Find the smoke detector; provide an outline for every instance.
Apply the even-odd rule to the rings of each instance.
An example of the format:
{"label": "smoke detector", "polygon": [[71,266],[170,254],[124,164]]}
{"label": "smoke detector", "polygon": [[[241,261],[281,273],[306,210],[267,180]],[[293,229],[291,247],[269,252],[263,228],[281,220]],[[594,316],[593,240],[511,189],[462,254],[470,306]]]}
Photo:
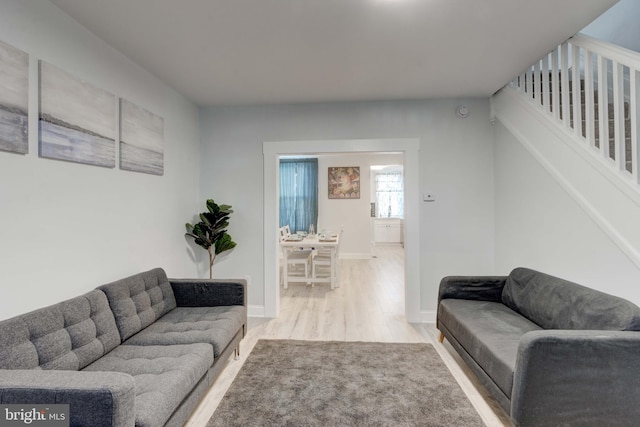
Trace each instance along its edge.
{"label": "smoke detector", "polygon": [[456,107],[456,115],[461,118],[465,118],[469,115],[469,111],[468,107],[464,105],[461,105]]}

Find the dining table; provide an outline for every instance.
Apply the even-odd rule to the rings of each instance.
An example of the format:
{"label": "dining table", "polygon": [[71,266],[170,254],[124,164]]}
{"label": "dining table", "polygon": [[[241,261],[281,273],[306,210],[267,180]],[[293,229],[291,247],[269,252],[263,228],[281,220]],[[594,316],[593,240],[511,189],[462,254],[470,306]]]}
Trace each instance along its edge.
{"label": "dining table", "polygon": [[[324,283],[329,283],[332,290],[337,286],[337,250],[339,243],[339,235],[310,235],[302,236],[297,234],[293,234],[280,241],[280,245],[283,250],[284,263],[283,278],[284,288],[287,289],[289,282]],[[289,254],[294,251],[305,250],[315,251],[322,248],[330,250],[330,272],[329,276],[324,277],[313,277],[310,275],[303,276],[297,275],[290,275],[287,266],[287,262]]]}

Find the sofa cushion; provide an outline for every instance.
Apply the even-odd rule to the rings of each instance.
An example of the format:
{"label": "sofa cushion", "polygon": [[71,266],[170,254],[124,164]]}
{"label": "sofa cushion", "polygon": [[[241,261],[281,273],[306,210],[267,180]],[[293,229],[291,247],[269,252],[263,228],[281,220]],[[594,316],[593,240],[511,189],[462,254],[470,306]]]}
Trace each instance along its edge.
{"label": "sofa cushion", "polygon": [[160,346],[143,346],[121,345],[94,363],[86,367],[84,371],[105,371],[126,373],[134,377],[135,384],[135,423],[136,427],[157,426],[164,425],[172,414],[206,374],[213,363],[213,356],[210,345],[204,344],[192,344],[190,345]]}
{"label": "sofa cushion", "polygon": [[219,356],[224,350],[241,328],[246,317],[246,308],[242,306],[220,306],[216,307],[177,307],[154,323],[142,331],[127,340],[125,344],[146,345],[163,345],[201,343],[208,343],[212,345],[215,357]]}
{"label": "sofa cushion", "polygon": [[438,308],[438,318],[440,322],[455,338],[458,342],[504,393],[507,397],[511,396],[518,346],[522,335],[529,331],[540,330],[540,327],[518,314],[501,303],[494,302],[452,299],[443,299]]}
{"label": "sofa cushion", "polygon": [[0,322],[0,369],[42,369],[79,370],[96,360],[120,344],[120,337],[106,297],[103,292],[95,290],[86,294]]}
{"label": "sofa cushion", "polygon": [[176,303],[172,289],[164,270],[157,268],[152,270],[134,275],[99,287],[107,296],[109,303],[114,314],[117,326],[123,341],[140,331],[174,308]]}
{"label": "sofa cushion", "polygon": [[572,282],[522,267],[513,270],[507,279],[502,296],[503,303],[545,329],[603,330],[640,331],[640,307],[624,299],[591,289]]}

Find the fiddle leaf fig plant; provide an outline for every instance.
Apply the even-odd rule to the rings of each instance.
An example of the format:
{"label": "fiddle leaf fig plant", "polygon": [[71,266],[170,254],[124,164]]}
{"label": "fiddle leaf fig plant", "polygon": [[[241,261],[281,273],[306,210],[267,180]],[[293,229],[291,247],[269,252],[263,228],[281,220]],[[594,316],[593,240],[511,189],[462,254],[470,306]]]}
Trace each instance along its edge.
{"label": "fiddle leaf fig plant", "polygon": [[236,245],[227,231],[230,215],[233,211],[230,205],[217,205],[213,199],[207,199],[206,204],[208,212],[199,213],[200,222],[194,224],[186,223],[187,234],[184,235],[194,239],[196,244],[208,251],[210,268],[210,278],[212,278],[212,271],[215,258],[220,253],[233,249]]}

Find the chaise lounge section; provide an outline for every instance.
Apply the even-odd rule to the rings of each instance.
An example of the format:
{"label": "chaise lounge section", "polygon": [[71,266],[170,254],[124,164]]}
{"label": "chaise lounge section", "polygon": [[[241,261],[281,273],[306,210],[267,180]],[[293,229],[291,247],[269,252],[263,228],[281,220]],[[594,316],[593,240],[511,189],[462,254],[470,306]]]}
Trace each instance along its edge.
{"label": "chaise lounge section", "polygon": [[629,301],[527,268],[516,268],[507,276],[447,276],[440,282],[437,323],[442,339],[446,338],[517,426],[545,426],[570,425],[591,426],[640,424],[640,322],[640,308]]}
{"label": "chaise lounge section", "polygon": [[232,355],[239,352],[239,344],[246,331],[246,282],[242,280],[169,280],[162,269],[157,268],[100,287],[84,295],[0,322],[0,404],[70,404],[70,425],[85,426],[182,426]]}

